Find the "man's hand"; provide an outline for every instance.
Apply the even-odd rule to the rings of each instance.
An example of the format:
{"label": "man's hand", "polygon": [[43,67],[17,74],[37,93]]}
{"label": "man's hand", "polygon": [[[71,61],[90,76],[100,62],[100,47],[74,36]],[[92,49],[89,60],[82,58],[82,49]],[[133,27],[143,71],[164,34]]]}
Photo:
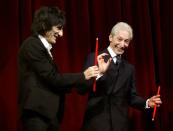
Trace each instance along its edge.
{"label": "man's hand", "polygon": [[107,70],[109,66],[112,59],[111,58],[106,62],[105,62],[103,57],[109,54],[103,53],[99,55],[98,54],[97,58],[99,70],[100,74],[104,74]]}
{"label": "man's hand", "polygon": [[84,71],[84,73],[85,79],[88,80],[92,78],[93,77],[97,77],[97,76],[99,73],[99,68],[96,66],[92,66],[88,68]]}
{"label": "man's hand", "polygon": [[160,96],[161,95],[154,95],[156,96],[151,96],[153,97],[149,98],[148,106],[152,108],[156,105],[158,108],[162,103]]}

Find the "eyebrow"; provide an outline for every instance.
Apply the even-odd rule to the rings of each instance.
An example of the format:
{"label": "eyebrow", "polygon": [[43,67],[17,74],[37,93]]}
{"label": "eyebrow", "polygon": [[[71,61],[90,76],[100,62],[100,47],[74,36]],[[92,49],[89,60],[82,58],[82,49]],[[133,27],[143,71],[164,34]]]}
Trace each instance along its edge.
{"label": "eyebrow", "polygon": [[59,29],[63,29],[63,27],[64,26],[60,25],[55,26]]}
{"label": "eyebrow", "polygon": [[[116,38],[120,39],[124,39],[122,36],[119,36]],[[126,40],[130,40],[130,38],[126,38],[128,39],[125,39]]]}

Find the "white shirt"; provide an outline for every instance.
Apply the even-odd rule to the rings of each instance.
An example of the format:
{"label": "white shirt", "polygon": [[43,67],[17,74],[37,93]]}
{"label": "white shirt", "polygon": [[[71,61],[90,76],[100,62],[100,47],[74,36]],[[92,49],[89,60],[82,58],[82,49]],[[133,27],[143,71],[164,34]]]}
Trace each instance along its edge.
{"label": "white shirt", "polygon": [[52,49],[52,45],[49,43],[48,42],[42,35],[38,35],[39,38],[44,46],[47,50],[52,59],[53,59],[53,57],[50,51]]}
{"label": "white shirt", "polygon": [[117,60],[117,57],[116,59],[117,53],[116,55],[110,46],[107,48],[107,49],[111,56],[115,64]]}

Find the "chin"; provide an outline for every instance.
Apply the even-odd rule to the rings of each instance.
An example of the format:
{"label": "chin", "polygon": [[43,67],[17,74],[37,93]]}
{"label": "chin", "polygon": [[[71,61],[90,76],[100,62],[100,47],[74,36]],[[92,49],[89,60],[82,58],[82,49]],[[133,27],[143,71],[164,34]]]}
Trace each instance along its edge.
{"label": "chin", "polygon": [[57,42],[55,41],[50,42],[53,44],[54,44]]}

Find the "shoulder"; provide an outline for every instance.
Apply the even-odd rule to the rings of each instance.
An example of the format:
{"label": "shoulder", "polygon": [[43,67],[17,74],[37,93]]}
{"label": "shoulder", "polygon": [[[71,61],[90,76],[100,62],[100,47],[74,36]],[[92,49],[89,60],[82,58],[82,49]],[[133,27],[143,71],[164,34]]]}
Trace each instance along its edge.
{"label": "shoulder", "polygon": [[39,49],[44,49],[44,47],[42,43],[41,42],[41,41],[37,36],[33,35],[31,36],[30,36],[26,39],[24,40],[20,48],[20,50],[29,50],[32,49],[30,50]]}
{"label": "shoulder", "polygon": [[24,57],[30,58],[34,56],[40,57],[40,58],[45,55],[46,49],[43,44],[42,44],[40,39],[36,36],[31,36],[27,38],[22,44],[19,50],[19,56]]}
{"label": "shoulder", "polygon": [[28,38],[24,40],[21,46],[33,46],[40,45],[36,43],[41,43],[40,39],[36,36],[29,36]]}

